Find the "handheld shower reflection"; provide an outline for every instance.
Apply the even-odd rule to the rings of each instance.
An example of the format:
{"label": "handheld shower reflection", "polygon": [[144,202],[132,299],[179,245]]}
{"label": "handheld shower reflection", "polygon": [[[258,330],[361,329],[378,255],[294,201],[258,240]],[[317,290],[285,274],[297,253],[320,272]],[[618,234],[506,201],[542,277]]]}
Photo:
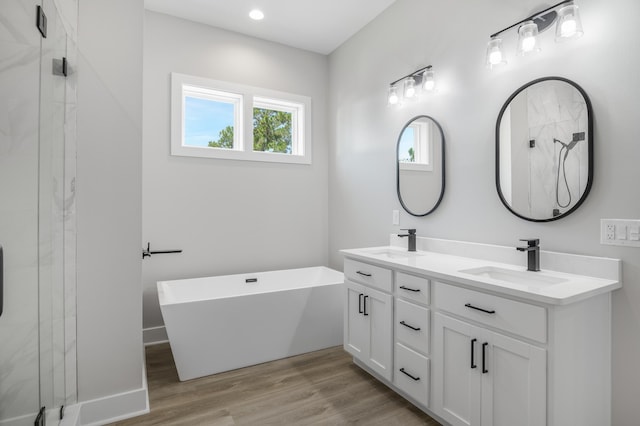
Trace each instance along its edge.
{"label": "handheld shower reflection", "polygon": [[[562,145],[558,154],[558,161],[556,183],[556,203],[561,208],[569,207],[572,201],[572,197],[567,178],[565,163],[569,153],[576,145],[580,141],[585,140],[585,135],[584,131],[579,133],[573,133],[572,141],[567,144],[555,138],[553,139],[554,143],[558,143]],[[566,204],[562,204],[559,199],[559,189],[560,169],[562,169],[563,178],[568,196],[568,200]],[[564,150],[564,157],[561,156]]]}

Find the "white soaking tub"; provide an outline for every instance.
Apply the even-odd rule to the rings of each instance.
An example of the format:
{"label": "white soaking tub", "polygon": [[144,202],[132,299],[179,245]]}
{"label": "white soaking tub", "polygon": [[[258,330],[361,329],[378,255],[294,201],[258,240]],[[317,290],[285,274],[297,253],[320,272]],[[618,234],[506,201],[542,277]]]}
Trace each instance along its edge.
{"label": "white soaking tub", "polygon": [[157,283],[160,306],[180,380],[182,381],[339,345],[343,344],[343,273],[324,267],[307,268],[168,281],[161,281]]}

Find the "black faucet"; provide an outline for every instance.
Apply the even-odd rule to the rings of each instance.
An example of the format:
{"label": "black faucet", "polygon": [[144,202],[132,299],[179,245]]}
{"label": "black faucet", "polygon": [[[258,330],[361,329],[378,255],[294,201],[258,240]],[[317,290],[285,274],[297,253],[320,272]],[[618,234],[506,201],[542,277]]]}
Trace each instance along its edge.
{"label": "black faucet", "polygon": [[408,251],[413,252],[417,251],[416,250],[416,229],[402,229],[400,230],[405,230],[409,232],[406,234],[398,234],[398,237],[408,237]]}
{"label": "black faucet", "polygon": [[520,241],[526,241],[529,245],[526,247],[515,247],[519,251],[527,252],[527,271],[540,271],[540,254],[539,239],[520,239]]}

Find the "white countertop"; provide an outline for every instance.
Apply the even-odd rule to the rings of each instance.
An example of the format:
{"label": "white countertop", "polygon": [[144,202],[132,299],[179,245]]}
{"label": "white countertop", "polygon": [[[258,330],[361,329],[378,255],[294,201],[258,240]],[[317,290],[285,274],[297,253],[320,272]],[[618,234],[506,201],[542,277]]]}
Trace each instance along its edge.
{"label": "white countertop", "polygon": [[[553,305],[564,305],[572,303],[621,288],[620,279],[600,278],[543,269],[539,272],[528,272],[525,267],[487,260],[428,251],[419,250],[409,257],[403,257],[408,251],[396,246],[383,246],[341,250],[345,257],[395,269],[401,271],[421,275],[466,287]],[[460,271],[483,267],[491,267],[515,272],[525,277],[533,273],[531,282],[515,283],[467,273]],[[540,283],[540,277],[565,280],[560,283]],[[385,254],[376,254],[376,252],[387,252],[399,255],[392,258]],[[614,259],[594,258],[614,262],[619,260]],[[578,258],[582,256],[569,255]]]}

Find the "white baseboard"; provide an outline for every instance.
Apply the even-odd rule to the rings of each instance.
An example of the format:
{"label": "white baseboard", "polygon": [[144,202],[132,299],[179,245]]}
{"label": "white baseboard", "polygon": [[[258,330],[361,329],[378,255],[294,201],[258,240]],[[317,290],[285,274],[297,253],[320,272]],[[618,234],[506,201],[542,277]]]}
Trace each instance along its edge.
{"label": "white baseboard", "polygon": [[153,345],[168,342],[168,338],[165,326],[159,326],[157,327],[152,327],[143,329],[143,342],[145,346]]}
{"label": "white baseboard", "polygon": [[144,388],[89,401],[82,402],[80,409],[80,423],[84,426],[98,426],[145,414],[150,412],[148,398],[148,392],[145,384]]}
{"label": "white baseboard", "polygon": [[78,422],[68,426],[98,426],[146,414],[150,412],[146,371],[146,364],[144,361],[144,350],[143,354],[142,388],[93,400],[83,402],[78,404],[79,410]]}

